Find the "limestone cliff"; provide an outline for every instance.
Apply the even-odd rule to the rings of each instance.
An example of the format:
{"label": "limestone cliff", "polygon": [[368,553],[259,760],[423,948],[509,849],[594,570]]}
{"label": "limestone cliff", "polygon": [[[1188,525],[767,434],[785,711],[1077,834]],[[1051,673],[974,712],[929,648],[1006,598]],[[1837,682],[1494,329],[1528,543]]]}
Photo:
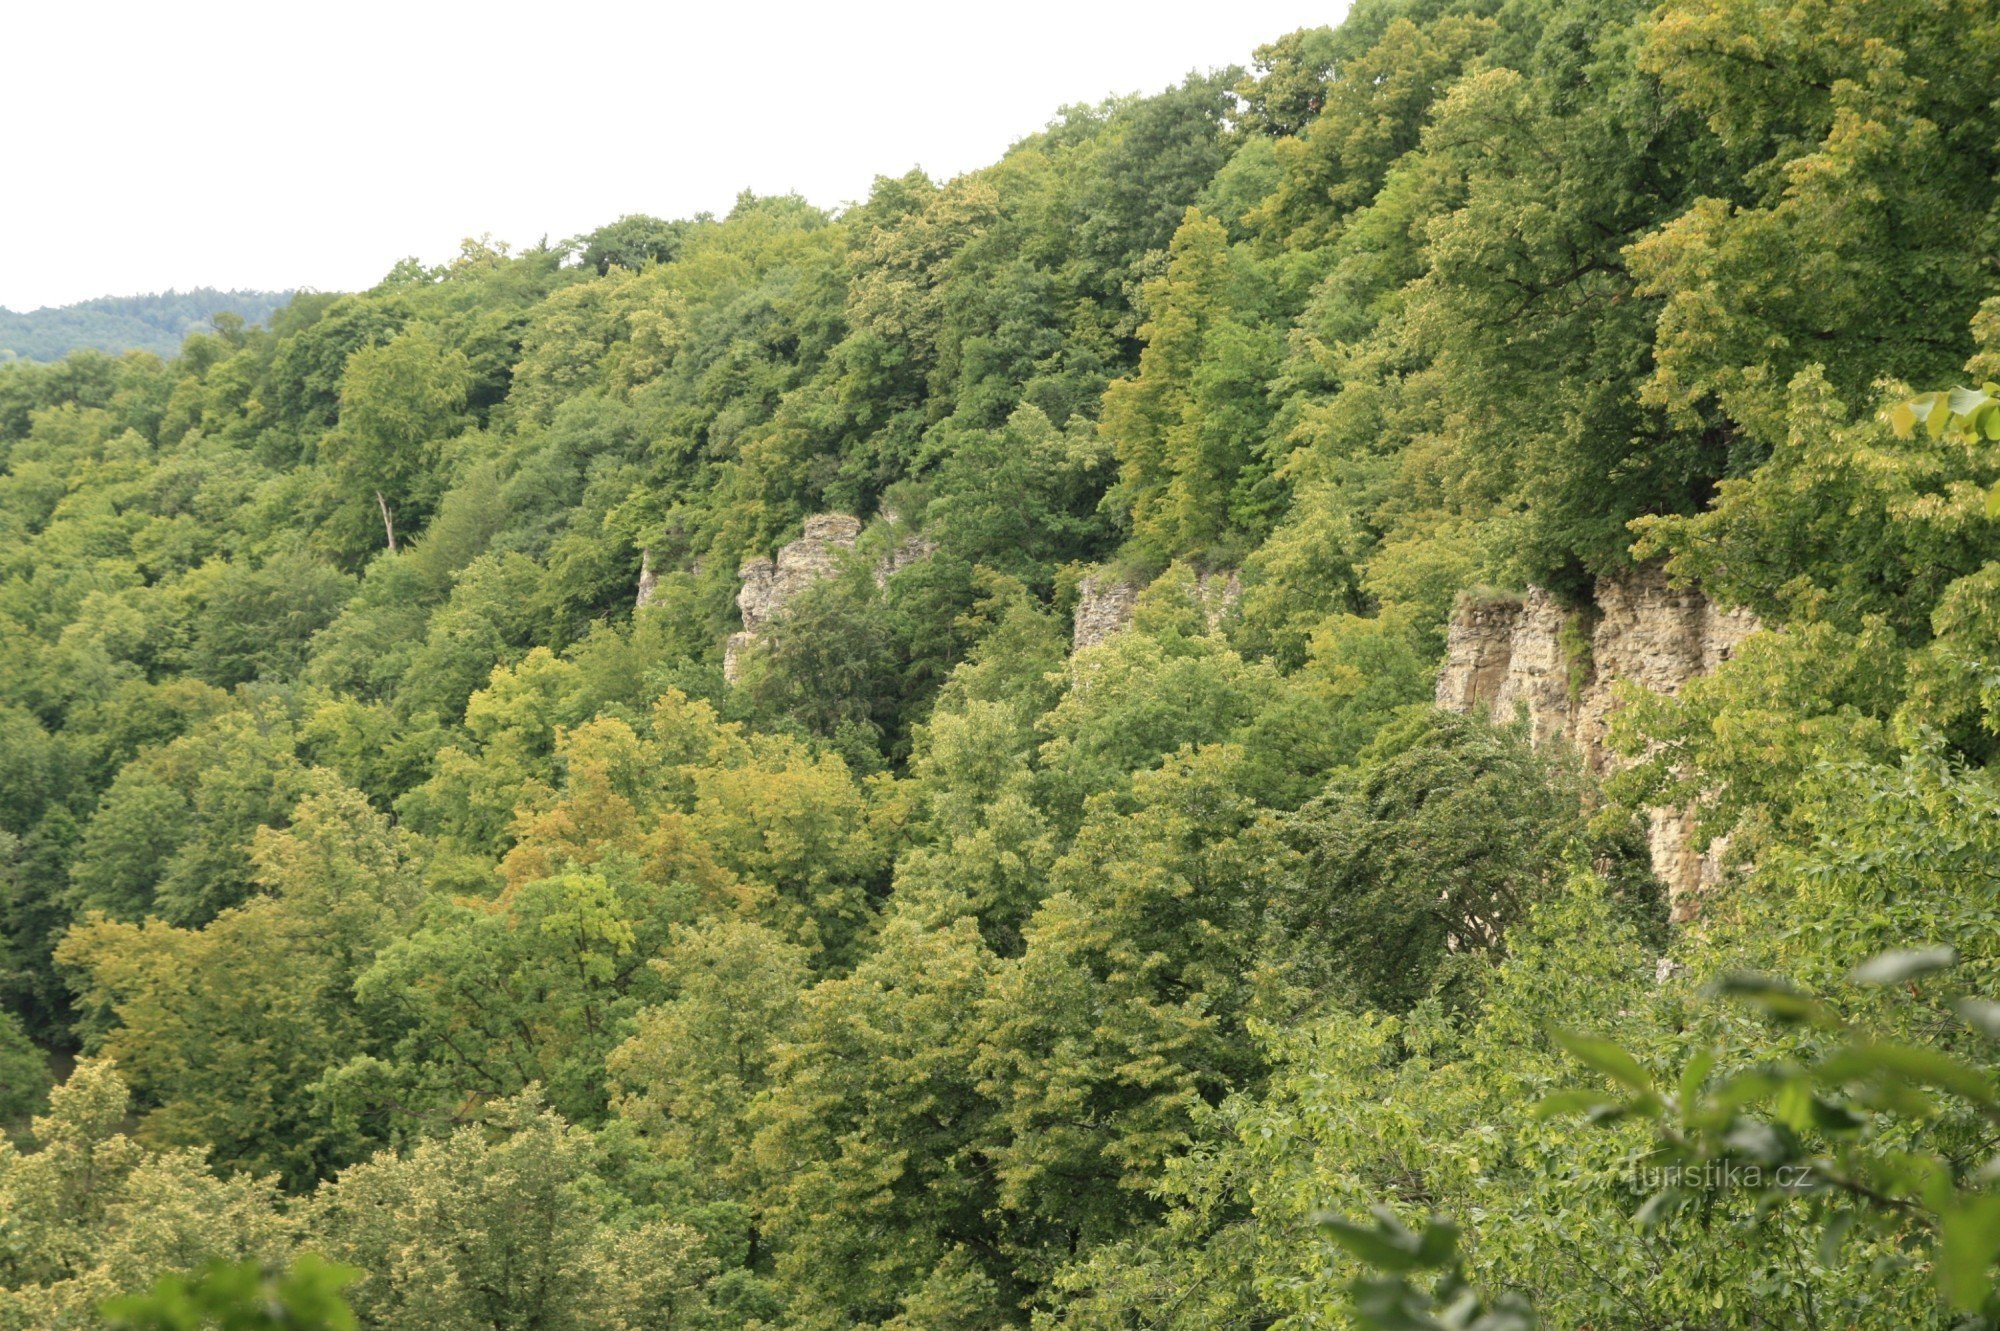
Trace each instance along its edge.
{"label": "limestone cliff", "polygon": [[[828,513],[806,517],[801,534],[770,557],[758,556],[745,560],[739,568],[740,588],[736,599],[743,627],[725,643],[724,675],[731,684],[740,679],[743,650],[758,639],[759,633],[798,595],[817,582],[837,572],[843,555],[857,547],[863,524],[850,514]],[[873,569],[876,585],[884,585],[890,577],[933,554],[936,546],[920,534],[905,535]],[[649,566],[642,565],[641,596],[646,596]],[[892,525],[900,523],[895,513],[886,510],[881,516]]]}
{"label": "limestone cliff", "polygon": [[658,573],[653,564],[652,552],[650,548],[641,548],[641,564],[635,600],[635,609],[643,609],[650,605],[656,595],[658,582]]}
{"label": "limestone cliff", "polygon": [[1141,588],[1137,584],[1112,578],[1100,573],[1084,575],[1078,584],[1078,599],[1073,618],[1073,649],[1078,650],[1097,645],[1131,623]]}
{"label": "limestone cliff", "polygon": [[[1073,617],[1073,651],[1095,646],[1131,624],[1143,586],[1113,578],[1100,571],[1085,575],[1078,583],[1078,600]],[[1242,589],[1237,571],[1223,570],[1196,575],[1194,593],[1210,630],[1217,628],[1228,611],[1240,600]]]}
{"label": "limestone cliff", "polygon": [[836,571],[842,553],[854,549],[862,524],[852,515],[829,513],[806,517],[800,537],[778,549],[775,557],[755,556],[744,561],[738,570],[741,584],[736,600],[744,627],[730,636],[725,646],[724,677],[734,684],[740,675],[742,650],[755,641],[759,629],[769,622],[800,592]]}
{"label": "limestone cliff", "polygon": [[[1626,681],[1668,695],[1725,659],[1759,624],[1748,611],[1720,609],[1697,590],[1671,587],[1660,568],[1647,566],[1620,577],[1600,580],[1595,589],[1596,616],[1583,653],[1582,619],[1567,633],[1572,618],[1546,591],[1532,587],[1524,597],[1463,601],[1449,628],[1446,659],[1435,688],[1437,705],[1456,712],[1486,711],[1501,717],[1524,716],[1534,744],[1561,740],[1575,746],[1589,770],[1602,774],[1623,761],[1607,746],[1609,719],[1616,705],[1615,684]],[[1699,891],[1716,878],[1723,845],[1692,846],[1691,819],[1686,809],[1651,810],[1649,839],[1655,871],[1670,889],[1677,919],[1692,914]]]}
{"label": "limestone cliff", "polygon": [[[874,577],[878,587],[886,584],[889,579],[906,568],[927,558],[936,552],[937,545],[919,532],[910,532],[899,540],[887,555],[878,561],[874,570]],[[897,509],[885,506],[879,513],[880,520],[894,530],[904,528],[904,519]]]}

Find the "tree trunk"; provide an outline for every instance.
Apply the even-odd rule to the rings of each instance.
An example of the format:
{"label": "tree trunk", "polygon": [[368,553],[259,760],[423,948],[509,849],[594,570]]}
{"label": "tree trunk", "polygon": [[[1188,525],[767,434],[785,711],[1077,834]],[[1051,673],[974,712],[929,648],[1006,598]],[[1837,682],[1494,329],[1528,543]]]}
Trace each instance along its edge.
{"label": "tree trunk", "polygon": [[378,490],[375,494],[384,524],[388,550],[392,554],[397,552],[397,544],[390,511],[382,492]]}

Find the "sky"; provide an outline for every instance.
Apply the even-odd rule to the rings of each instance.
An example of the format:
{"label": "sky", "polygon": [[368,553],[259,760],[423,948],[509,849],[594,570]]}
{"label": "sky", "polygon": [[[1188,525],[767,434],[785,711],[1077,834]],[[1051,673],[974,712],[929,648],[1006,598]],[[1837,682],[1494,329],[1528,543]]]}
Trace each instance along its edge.
{"label": "sky", "polygon": [[193,287],[347,290],[370,286],[406,255],[437,263],[480,234],[521,247],[583,233],[629,212],[671,217],[726,211],[739,191],[796,192],[828,208],[864,197],[874,176],[921,167],[940,180],[991,161],[1067,104],[1166,88],[1191,70],[1249,63],[1253,48],[1297,27],[1338,22],[1347,0],[1211,0],[1198,4],[1096,0],[766,3],[445,3],[432,0],[256,3],[9,0],[0,27],[0,113],[6,160],[0,198],[0,305],[18,311],[94,297]]}

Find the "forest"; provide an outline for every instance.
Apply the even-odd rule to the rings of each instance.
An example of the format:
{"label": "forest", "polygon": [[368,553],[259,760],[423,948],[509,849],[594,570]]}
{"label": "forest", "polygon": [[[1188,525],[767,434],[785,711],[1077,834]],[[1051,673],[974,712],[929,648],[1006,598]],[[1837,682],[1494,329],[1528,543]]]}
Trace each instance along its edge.
{"label": "forest", "polygon": [[118,354],[134,349],[172,358],[188,335],[235,328],[238,323],[265,325],[273,312],[293,298],[291,292],[221,291],[206,287],[133,297],[106,297],[20,313],[0,307],[0,365],[17,360],[52,362],[83,348]]}
{"label": "forest", "polygon": [[[887,175],[843,210],[745,193],[724,216],[626,217],[559,245],[469,240],[449,263],[402,262],[365,293],[296,295],[261,327],[226,319],[175,346],[0,367],[0,1331],[119,1327],[411,1331],[1114,1331],[2000,1327],[2000,239],[1996,0],[1358,0],[1338,27],[1300,30],[1160,93],[1074,106],[966,176]],[[1709,634],[1664,688],[1633,587]],[[1698,872],[1663,869],[1667,830]]]}

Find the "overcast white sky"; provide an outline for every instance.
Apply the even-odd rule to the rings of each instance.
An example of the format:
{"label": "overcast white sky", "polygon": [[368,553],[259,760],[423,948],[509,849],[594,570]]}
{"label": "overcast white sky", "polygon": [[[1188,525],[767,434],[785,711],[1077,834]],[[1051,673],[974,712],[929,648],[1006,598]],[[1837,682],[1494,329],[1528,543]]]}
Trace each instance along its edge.
{"label": "overcast white sky", "polygon": [[872,177],[919,165],[940,178],[986,163],[1068,103],[1165,87],[1191,69],[1247,62],[1253,47],[1300,26],[1338,21],[1347,0],[1214,0],[1200,4],[1089,0],[940,3],[471,3],[263,0],[255,4],[8,0],[0,10],[0,143],[0,306],[16,309],[176,287],[353,289],[370,285],[406,254],[438,262],[465,236],[489,233],[520,246],[576,234],[633,211],[671,217],[727,209],[738,190],[795,191],[829,207],[864,196]]}

